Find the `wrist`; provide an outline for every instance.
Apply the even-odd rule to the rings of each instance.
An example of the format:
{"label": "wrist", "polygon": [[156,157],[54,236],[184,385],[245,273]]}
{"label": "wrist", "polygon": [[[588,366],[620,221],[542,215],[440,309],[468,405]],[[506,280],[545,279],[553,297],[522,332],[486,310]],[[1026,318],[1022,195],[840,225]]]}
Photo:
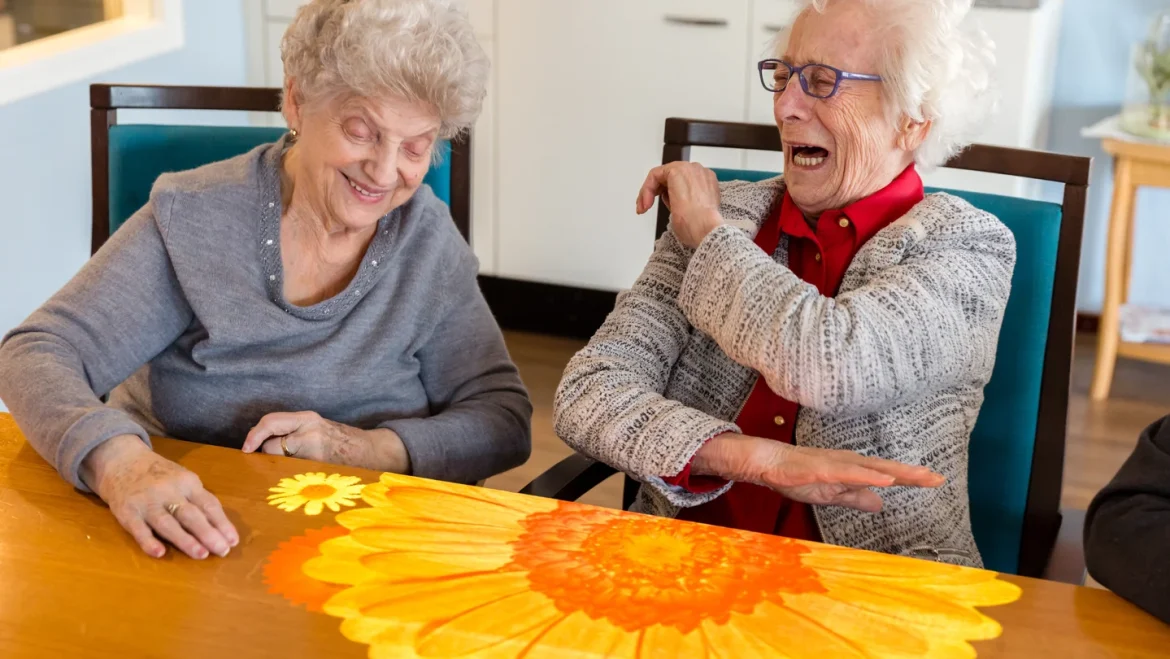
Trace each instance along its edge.
{"label": "wrist", "polygon": [[754,483],[759,481],[762,450],[766,449],[767,440],[735,433],[723,433],[712,438],[704,444],[695,455],[692,462],[692,474],[699,476],[715,476],[729,480]]}
{"label": "wrist", "polygon": [[382,470],[394,473],[410,475],[411,471],[411,464],[409,454],[401,437],[395,432],[387,428],[378,428],[367,432],[367,439],[376,458],[376,462]]}
{"label": "wrist", "polygon": [[130,458],[151,452],[151,448],[135,435],[118,435],[103,442],[89,452],[87,456],[82,460],[79,471],[80,479],[95,492],[99,492],[102,483],[111,466]]}
{"label": "wrist", "polygon": [[702,238],[705,239],[711,233],[717,229],[725,223],[718,209],[712,210],[705,214],[702,223]]}

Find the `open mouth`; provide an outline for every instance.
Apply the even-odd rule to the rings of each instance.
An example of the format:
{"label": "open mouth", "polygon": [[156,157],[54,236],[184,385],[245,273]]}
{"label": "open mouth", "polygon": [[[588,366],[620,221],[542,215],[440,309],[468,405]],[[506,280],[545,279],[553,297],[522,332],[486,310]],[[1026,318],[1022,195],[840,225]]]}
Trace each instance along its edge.
{"label": "open mouth", "polygon": [[816,167],[824,163],[830,154],[827,150],[821,147],[812,145],[790,144],[793,164],[800,167]]}
{"label": "open mouth", "polygon": [[356,194],[357,197],[363,201],[370,202],[375,202],[380,201],[385,198],[387,191],[379,191],[368,188],[357,183],[343,173],[341,173],[342,176]]}

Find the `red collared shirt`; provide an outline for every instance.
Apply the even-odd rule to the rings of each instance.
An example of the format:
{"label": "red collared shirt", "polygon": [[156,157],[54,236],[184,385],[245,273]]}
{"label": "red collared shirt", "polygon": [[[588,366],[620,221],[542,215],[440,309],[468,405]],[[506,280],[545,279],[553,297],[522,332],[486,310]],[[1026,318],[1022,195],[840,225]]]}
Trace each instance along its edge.
{"label": "red collared shirt", "polygon": [[[788,267],[799,278],[816,286],[823,296],[835,296],[846,271],[858,251],[876,233],[904,215],[924,198],[923,183],[912,164],[883,189],[842,209],[822,212],[814,231],[786,191],[781,202],[756,235],[755,243],[769,255],[774,254],[783,235],[788,238]],[[680,511],[680,519],[807,540],[821,540],[811,506],[791,500],[767,488],[747,483],[736,483],[726,494],[708,503]],[[744,434],[792,444],[800,405],[774,394],[760,376],[736,421]],[[668,484],[681,486],[692,492],[708,492],[723,486],[727,482],[719,478],[691,476],[689,464],[679,475],[665,479]]]}

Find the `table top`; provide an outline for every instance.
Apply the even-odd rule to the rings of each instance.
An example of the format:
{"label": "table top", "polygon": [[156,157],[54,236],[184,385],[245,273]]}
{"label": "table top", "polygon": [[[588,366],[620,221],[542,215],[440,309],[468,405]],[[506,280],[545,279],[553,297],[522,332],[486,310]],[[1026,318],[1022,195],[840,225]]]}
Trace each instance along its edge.
{"label": "table top", "polygon": [[[366,656],[373,644],[414,643],[419,657],[479,649],[481,657],[568,657],[564,644],[581,643],[579,656],[682,656],[703,643],[738,657],[775,656],[765,648],[769,629],[781,628],[791,656],[828,656],[824,648],[871,635],[863,647],[897,650],[925,643],[940,656],[965,656],[959,628],[980,656],[1163,656],[1170,645],[1170,628],[1106,591],[761,536],[476,488],[452,485],[171,440],[156,440],[156,451],[194,471],[221,500],[242,537],[229,557],[194,561],[170,549],[162,560],[144,556],[97,498],[74,491],[24,440],[11,417],[0,413],[0,643],[2,657],[215,657]],[[316,516],[294,495],[268,502],[270,487],[307,471],[356,477],[366,484],[363,498],[337,515],[326,507]],[[663,564],[686,566],[697,546],[706,551],[702,599],[653,607],[646,588]],[[890,621],[916,606],[918,618],[938,618],[940,626],[916,638],[912,623]],[[590,563],[612,544],[623,548],[604,562]],[[674,555],[681,538],[707,538]],[[287,492],[315,480],[302,474],[301,481],[284,481]],[[457,579],[444,572],[454,565],[466,573]],[[440,610],[454,602],[463,608],[449,615]],[[719,575],[734,587],[720,591]],[[640,588],[619,589],[634,578]],[[569,550],[585,552],[566,563]],[[974,608],[992,600],[1012,603]],[[681,566],[674,579],[690,579]],[[340,491],[353,486],[334,478]]]}
{"label": "table top", "polygon": [[1116,115],[1106,118],[1091,126],[1085,127],[1081,132],[1082,137],[1101,140],[1103,150],[1116,157],[1129,158],[1163,164],[1170,164],[1170,144],[1132,134],[1121,128],[1121,115]]}

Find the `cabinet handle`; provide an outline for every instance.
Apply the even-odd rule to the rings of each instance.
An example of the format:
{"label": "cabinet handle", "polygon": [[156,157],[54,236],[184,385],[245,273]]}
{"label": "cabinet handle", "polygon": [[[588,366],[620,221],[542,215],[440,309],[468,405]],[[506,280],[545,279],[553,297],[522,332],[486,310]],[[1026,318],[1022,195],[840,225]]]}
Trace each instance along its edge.
{"label": "cabinet handle", "polygon": [[765,24],[762,28],[766,31],[776,33],[788,28],[788,25],[778,24]]}
{"label": "cabinet handle", "polygon": [[667,15],[663,17],[666,22],[674,24],[701,27],[728,27],[728,20],[720,18],[691,17],[671,15]]}

